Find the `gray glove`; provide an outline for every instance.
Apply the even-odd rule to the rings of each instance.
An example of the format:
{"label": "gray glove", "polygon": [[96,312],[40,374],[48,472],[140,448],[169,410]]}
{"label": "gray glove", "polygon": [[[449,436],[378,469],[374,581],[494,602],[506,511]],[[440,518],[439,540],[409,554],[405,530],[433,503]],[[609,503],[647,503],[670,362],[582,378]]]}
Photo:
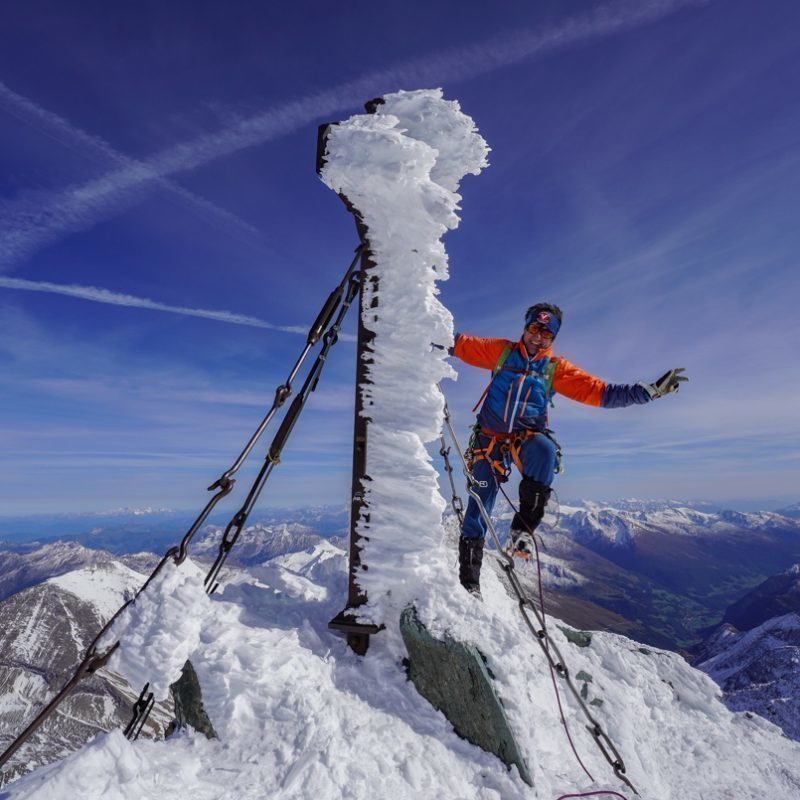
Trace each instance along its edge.
{"label": "gray glove", "polygon": [[678,391],[682,382],[688,381],[688,377],[681,374],[685,371],[685,368],[677,368],[668,371],[653,383],[640,382],[639,385],[643,387],[648,394],[651,400],[655,399],[674,392]]}

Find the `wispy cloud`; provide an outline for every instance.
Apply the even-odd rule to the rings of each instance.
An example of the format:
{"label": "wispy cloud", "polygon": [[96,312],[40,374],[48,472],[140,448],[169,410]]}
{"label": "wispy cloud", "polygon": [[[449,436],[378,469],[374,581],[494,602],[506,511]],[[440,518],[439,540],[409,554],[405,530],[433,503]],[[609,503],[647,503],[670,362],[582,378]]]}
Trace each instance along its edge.
{"label": "wispy cloud", "polygon": [[67,285],[10,278],[0,276],[0,288],[58,294],[95,302],[167,312],[228,323],[268,329],[303,335],[307,334],[307,329],[299,326],[281,326],[257,318],[228,311],[191,308],[170,305],[147,299],[113,292],[102,288],[87,286]]}
{"label": "wispy cloud", "polygon": [[[125,169],[136,168],[137,161],[121,153],[100,137],[89,133],[57,114],[44,108],[32,100],[17,93],[0,80],[0,109],[76,153],[96,159],[102,168],[114,167]],[[152,187],[167,190],[206,221],[255,238],[261,238],[262,234],[253,226],[231,212],[188,190],[166,177],[155,178]],[[69,192],[32,192],[12,207],[11,216],[19,218],[23,213],[26,206],[33,209],[43,201],[50,204],[59,196],[64,197]],[[65,214],[60,221],[54,216],[50,216],[53,237],[71,223],[73,229],[80,228],[82,220],[80,215]],[[49,240],[45,229],[41,233],[40,247]],[[92,219],[86,218],[85,222],[91,225]]]}
{"label": "wispy cloud", "polygon": [[276,138],[372,96],[403,86],[413,87],[454,83],[588,41],[629,31],[652,23],[685,7],[702,4],[704,0],[625,0],[604,5],[551,26],[533,30],[525,30],[472,45],[450,49],[437,55],[402,63],[386,70],[378,71],[242,119],[224,129],[197,137],[161,151],[141,161],[124,158],[117,168],[101,177],[57,193],[48,198],[37,197],[33,206],[28,199],[7,208],[3,221],[6,233],[0,246],[0,267],[6,267],[25,259],[39,248],[77,230],[88,228],[98,221],[126,209],[156,182]]}

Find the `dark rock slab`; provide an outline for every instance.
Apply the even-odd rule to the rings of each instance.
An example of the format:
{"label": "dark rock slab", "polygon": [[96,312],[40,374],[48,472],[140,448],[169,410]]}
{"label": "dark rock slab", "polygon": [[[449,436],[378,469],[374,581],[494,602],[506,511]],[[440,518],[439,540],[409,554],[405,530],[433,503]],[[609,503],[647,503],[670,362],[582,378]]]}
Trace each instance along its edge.
{"label": "dark rock slab", "polygon": [[514,737],[501,701],[494,688],[493,677],[482,654],[474,645],[461,643],[447,636],[442,640],[434,638],[421,622],[415,608],[408,606],[401,615],[400,628],[408,653],[408,676],[422,696],[445,715],[458,735],[473,744],[495,755],[508,766],[516,765],[522,778],[528,785],[533,786],[531,775]]}
{"label": "dark rock slab", "polygon": [[188,659],[182,670],[181,677],[169,687],[174,700],[175,710],[175,718],[166,732],[167,739],[177,730],[188,726],[201,733],[211,740],[218,737],[203,705],[201,689],[197,675],[190,661]]}

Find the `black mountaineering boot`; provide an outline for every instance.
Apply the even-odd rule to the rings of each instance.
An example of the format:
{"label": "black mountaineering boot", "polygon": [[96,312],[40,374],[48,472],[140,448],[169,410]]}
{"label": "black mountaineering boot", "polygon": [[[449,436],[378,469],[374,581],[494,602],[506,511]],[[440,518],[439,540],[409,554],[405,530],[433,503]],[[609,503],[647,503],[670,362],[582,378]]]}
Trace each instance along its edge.
{"label": "black mountaineering boot", "polygon": [[466,538],[462,536],[459,540],[459,580],[466,590],[478,598],[482,599],[480,591],[480,574],[483,556],[484,540],[480,538]]}
{"label": "black mountaineering boot", "polygon": [[520,499],[519,512],[515,514],[511,524],[509,550],[512,554],[525,559],[530,558],[533,546],[532,537],[534,532],[542,520],[549,497],[552,491],[550,487],[524,475],[518,490]]}

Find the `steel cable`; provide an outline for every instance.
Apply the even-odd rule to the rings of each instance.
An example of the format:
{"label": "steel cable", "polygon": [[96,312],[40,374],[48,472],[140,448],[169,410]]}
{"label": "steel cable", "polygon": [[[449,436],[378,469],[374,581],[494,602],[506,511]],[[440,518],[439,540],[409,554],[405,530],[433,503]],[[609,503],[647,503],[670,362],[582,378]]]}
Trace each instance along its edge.
{"label": "steel cable", "polygon": [[443,458],[446,472],[448,476],[451,488],[451,505],[459,522],[459,527],[463,526],[464,518],[463,513],[464,511],[463,502],[458,494],[453,475],[454,470],[450,462],[449,455],[451,449],[447,447],[443,433],[440,437],[441,446],[439,453]]}

